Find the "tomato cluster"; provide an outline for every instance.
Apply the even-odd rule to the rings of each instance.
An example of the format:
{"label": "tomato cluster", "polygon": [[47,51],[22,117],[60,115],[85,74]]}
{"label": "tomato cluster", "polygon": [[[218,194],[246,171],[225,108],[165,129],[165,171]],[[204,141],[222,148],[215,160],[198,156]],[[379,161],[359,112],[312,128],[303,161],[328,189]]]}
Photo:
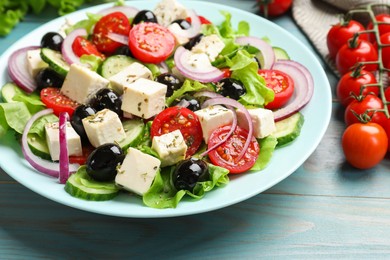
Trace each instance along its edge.
{"label": "tomato cluster", "polygon": [[[390,119],[388,113],[387,100],[390,100],[390,88],[384,85],[384,79],[390,70],[390,24],[390,14],[377,14],[374,21],[372,21],[365,27],[357,21],[353,20],[342,21],[338,24],[332,26],[327,35],[327,44],[330,58],[334,60],[337,69],[341,76],[336,89],[336,93],[339,101],[345,107],[344,120],[347,127],[342,135],[342,147],[347,161],[353,166],[360,169],[367,169],[375,166],[382,160],[390,149]],[[348,15],[354,14],[352,9]],[[367,8],[368,13],[373,11]]]}

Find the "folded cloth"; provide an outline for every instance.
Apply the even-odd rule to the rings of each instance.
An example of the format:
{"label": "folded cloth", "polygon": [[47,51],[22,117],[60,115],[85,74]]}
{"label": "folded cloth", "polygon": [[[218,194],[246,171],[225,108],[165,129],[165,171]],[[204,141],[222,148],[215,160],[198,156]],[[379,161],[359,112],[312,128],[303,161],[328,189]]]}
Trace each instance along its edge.
{"label": "folded cloth", "polygon": [[[340,15],[351,9],[362,5],[373,4],[390,4],[390,0],[293,0],[292,14],[294,19],[297,24],[306,35],[329,67],[333,70],[336,75],[340,75],[335,67],[334,61],[329,58],[328,54],[329,54],[326,42],[326,36],[332,25],[339,23],[340,19]],[[376,11],[380,13],[380,10]],[[385,11],[388,12],[387,8]]]}

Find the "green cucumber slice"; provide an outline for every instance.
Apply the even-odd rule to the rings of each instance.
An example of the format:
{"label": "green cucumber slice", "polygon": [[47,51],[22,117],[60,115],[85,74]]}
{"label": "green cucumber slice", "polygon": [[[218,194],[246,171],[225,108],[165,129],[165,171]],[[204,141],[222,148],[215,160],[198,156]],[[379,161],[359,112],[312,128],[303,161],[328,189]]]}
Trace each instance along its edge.
{"label": "green cucumber slice", "polygon": [[13,83],[9,82],[4,85],[3,86],[1,90],[1,94],[3,101],[8,103],[15,102],[17,102],[13,100],[14,95],[15,97],[16,92],[15,88],[17,88],[17,86]]}
{"label": "green cucumber slice", "polygon": [[63,76],[66,76],[70,68],[69,64],[65,61],[62,55],[59,51],[57,51],[47,48],[42,48],[41,51],[41,56],[42,60],[46,62],[49,66],[51,68],[59,74]]}
{"label": "green cucumber slice", "polygon": [[277,142],[277,147],[285,146],[297,138],[300,134],[304,121],[304,116],[299,112],[297,112],[289,117],[275,123],[276,129],[275,133],[273,135],[277,138],[278,144]]}
{"label": "green cucumber slice", "polygon": [[65,191],[72,196],[82,199],[90,201],[101,201],[110,200],[117,196],[119,192],[119,188],[115,184],[114,182],[98,182],[94,180],[87,174],[85,165],[79,168],[77,172],[71,175],[65,185]]}
{"label": "green cucumber slice", "polygon": [[51,156],[48,148],[46,140],[41,138],[38,134],[33,134],[29,133],[27,137],[27,141],[30,148],[33,153],[34,154],[44,159],[51,160]]}
{"label": "green cucumber slice", "polygon": [[122,122],[126,135],[126,137],[118,143],[121,148],[125,151],[130,147],[134,147],[138,145],[142,139],[142,138],[144,134],[145,125],[142,120],[136,119],[130,119],[132,120],[127,120],[123,122]]}
{"label": "green cucumber slice", "polygon": [[273,48],[275,56],[275,60],[290,60],[290,58],[287,52],[283,49],[279,47],[275,47],[275,45]]}
{"label": "green cucumber slice", "polygon": [[101,76],[107,79],[114,75],[118,73],[126,67],[132,64],[135,60],[132,58],[128,56],[122,55],[113,55],[115,56],[111,56],[104,60],[99,69],[98,72]]}

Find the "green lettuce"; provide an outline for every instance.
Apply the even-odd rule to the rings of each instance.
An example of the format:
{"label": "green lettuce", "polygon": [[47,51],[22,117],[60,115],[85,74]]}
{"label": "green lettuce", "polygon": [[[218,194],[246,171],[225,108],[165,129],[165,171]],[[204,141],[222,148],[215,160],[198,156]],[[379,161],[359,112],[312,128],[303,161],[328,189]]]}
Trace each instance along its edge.
{"label": "green lettuce", "polygon": [[85,64],[88,64],[91,70],[95,71],[96,72],[100,67],[103,61],[104,60],[100,57],[95,55],[85,55],[85,54],[80,57],[80,61]]}
{"label": "green lettuce", "polygon": [[92,33],[92,29],[97,22],[102,16],[103,15],[90,13],[87,12],[86,15],[87,15],[87,19],[81,20],[76,23],[72,26],[68,27],[65,31],[66,34],[68,34],[72,31],[76,29],[80,29],[81,28],[85,29],[88,33]]}
{"label": "green lettuce", "polygon": [[260,153],[254,165],[251,169],[251,171],[259,171],[264,169],[268,164],[271,159],[274,150],[275,150],[277,143],[277,138],[273,136],[269,136],[258,140],[260,148]]}
{"label": "green lettuce", "polygon": [[17,133],[22,134],[25,126],[27,122],[31,117],[31,115],[25,103],[21,102],[13,102],[9,103],[0,103],[0,137],[3,137],[10,128],[16,131]]}
{"label": "green lettuce", "polygon": [[15,93],[12,99],[14,101],[22,102],[26,105],[28,109],[31,114],[34,114],[39,111],[44,109],[45,107],[44,103],[40,100],[40,95],[35,92],[29,94],[22,90],[14,84],[14,89]]}
{"label": "green lettuce", "polygon": [[193,81],[186,79],[181,87],[177,90],[173,92],[172,96],[166,99],[166,104],[168,107],[177,99],[179,99],[186,94],[190,92],[196,92],[209,89],[209,87],[197,81]]}

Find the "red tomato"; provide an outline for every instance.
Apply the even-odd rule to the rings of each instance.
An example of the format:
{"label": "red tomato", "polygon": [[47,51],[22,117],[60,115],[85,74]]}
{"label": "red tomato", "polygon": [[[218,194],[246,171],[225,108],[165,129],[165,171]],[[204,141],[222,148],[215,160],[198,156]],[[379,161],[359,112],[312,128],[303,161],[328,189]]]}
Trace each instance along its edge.
{"label": "red tomato", "polygon": [[89,155],[95,148],[91,145],[83,145],[82,149],[83,153],[82,155],[78,156],[69,156],[69,162],[72,163],[76,163],[80,165],[85,165],[86,163],[86,161]]}
{"label": "red tomato", "polygon": [[291,77],[285,73],[281,71],[277,70],[264,70],[260,69],[262,70],[258,70],[259,75],[263,77],[266,82],[266,86],[274,91],[275,95],[274,100],[266,105],[265,104],[265,108],[270,109],[276,109],[280,108],[287,103],[292,96],[294,91],[294,83]]}
{"label": "red tomato", "polygon": [[345,107],[349,105],[354,99],[352,95],[358,96],[361,95],[366,95],[369,93],[373,93],[378,96],[379,92],[379,88],[375,86],[369,86],[362,88],[363,85],[372,84],[376,84],[377,82],[376,78],[374,74],[368,71],[358,69],[354,71],[344,74],[339,81],[337,87],[337,96],[340,101]]}
{"label": "red tomato", "polygon": [[[390,102],[390,87],[387,87],[384,92],[385,99]],[[390,112],[390,104],[387,105],[387,106]]]}
{"label": "red tomato", "polygon": [[92,37],[92,41],[96,46],[99,51],[103,53],[111,53],[115,51],[118,47],[123,46],[123,44],[112,40],[106,36],[110,33],[114,33],[122,35],[128,36],[131,26],[128,19],[124,13],[120,12],[114,12],[106,15],[101,18],[96,24],[94,28]]}
{"label": "red tomato", "polygon": [[[360,99],[353,100],[347,107],[345,111],[344,118],[346,125],[351,125],[351,124],[360,122],[356,115],[359,117],[364,117],[365,121],[368,121],[380,124],[382,124],[386,118],[385,114],[382,112],[375,112],[372,110],[380,110],[384,108],[382,100],[378,97],[374,95],[368,94],[370,95],[364,96]],[[372,118],[370,120],[367,116]]]}
{"label": "red tomato", "polygon": [[260,12],[266,17],[271,16],[279,16],[283,14],[289,10],[292,4],[292,0],[257,0],[258,3],[260,8]]}
{"label": "red tomato", "polygon": [[388,147],[387,151],[390,152],[390,119],[388,119],[384,121],[381,126],[382,126],[385,131],[388,138]]}
{"label": "red tomato", "polygon": [[[384,13],[383,14],[379,14],[375,16],[376,21],[380,23],[389,23],[387,24],[379,24],[378,26],[379,30],[379,34],[380,36],[382,35],[390,32],[390,14]],[[374,33],[370,33],[369,36],[369,40],[372,42],[376,42],[376,38]],[[367,27],[368,30],[372,30],[373,28],[373,24],[374,23],[370,22]]]}
{"label": "red tomato", "polygon": [[[204,17],[199,15],[200,16],[198,16],[201,23],[202,24],[211,24],[213,23]],[[190,24],[191,22],[191,17],[187,17],[186,19]]]}
{"label": "red tomato", "polygon": [[129,36],[129,46],[131,51],[136,58],[143,62],[148,63],[152,63],[156,64],[161,62],[167,59],[172,53],[174,49],[175,45],[175,38],[173,34],[166,28],[160,25],[155,23],[146,22],[135,25],[131,30]]}
{"label": "red tomato", "polygon": [[67,112],[71,118],[74,111],[79,104],[61,93],[60,90],[61,89],[49,87],[41,90],[40,95],[40,97],[42,101],[48,108],[52,108],[55,115],[59,116],[60,112]]}
{"label": "red tomato", "polygon": [[155,136],[159,136],[179,129],[182,134],[185,141],[187,145],[187,151],[186,156],[188,157],[194,154],[198,149],[202,142],[202,130],[200,122],[196,114],[187,108],[175,106],[166,109],[159,113],[155,118],[152,123],[151,130],[151,134],[152,138]]}
{"label": "red tomato", "polygon": [[[365,30],[364,26],[360,23],[354,20],[350,20],[349,22],[345,24],[341,24],[339,23],[335,25],[332,26],[327,35],[327,46],[329,51],[329,55],[333,60],[336,56],[338,51],[343,45],[347,43],[349,39],[353,37],[356,32],[364,31]],[[367,34],[360,34],[359,38],[364,40],[368,40],[368,38]]]}
{"label": "red tomato", "polygon": [[102,58],[104,58],[104,55],[100,53],[95,45],[91,42],[84,38],[80,36],[77,36],[74,41],[72,45],[72,49],[75,54],[79,57],[80,57],[83,55],[93,55],[98,56]]}
{"label": "red tomato", "polygon": [[231,68],[222,68],[221,71],[223,71],[223,76],[224,78],[228,78],[231,77],[231,73],[232,73],[230,69]]}
{"label": "red tomato", "polygon": [[[338,70],[342,75],[346,73],[352,69],[359,62],[378,61],[378,54],[376,48],[368,41],[358,39],[356,44],[346,44],[341,47],[336,56],[336,66]],[[369,71],[373,71],[377,70],[378,66],[377,64],[368,64],[364,66],[365,70]]]}
{"label": "red tomato", "polygon": [[[247,151],[241,159],[237,163],[236,160],[238,156],[242,150],[246,140],[248,137],[248,131],[244,129],[237,126],[235,130],[231,136],[222,144],[213,150],[208,153],[209,158],[212,163],[218,166],[223,167],[229,170],[233,174],[237,173],[241,173],[249,170],[255,163],[258,157],[260,150],[259,145],[255,137],[252,136],[250,145]],[[227,125],[218,128],[212,133],[209,139],[208,148],[210,148],[224,139],[227,134],[231,129],[231,125]]]}
{"label": "red tomato", "polygon": [[[389,32],[380,36],[380,43],[383,45],[389,45],[387,46],[382,47],[381,52],[382,50],[382,60],[383,64],[386,68],[390,69],[389,64],[390,66],[390,32]],[[378,49],[378,45],[376,41],[374,44],[374,47]]]}
{"label": "red tomato", "polygon": [[388,147],[388,138],[384,129],[379,124],[373,123],[356,123],[349,126],[345,131],[342,137],[342,147],[347,161],[353,166],[360,169],[367,169],[373,167],[379,163],[384,157],[387,151]]}

